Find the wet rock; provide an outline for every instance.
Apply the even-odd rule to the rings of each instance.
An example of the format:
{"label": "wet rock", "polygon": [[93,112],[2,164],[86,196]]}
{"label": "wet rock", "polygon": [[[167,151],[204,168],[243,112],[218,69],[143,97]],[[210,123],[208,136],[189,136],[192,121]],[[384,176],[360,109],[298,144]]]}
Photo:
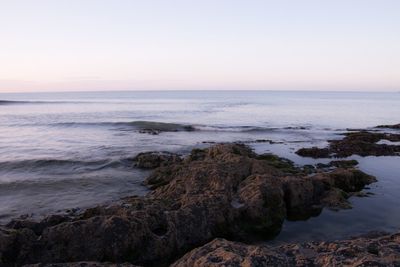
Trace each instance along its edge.
{"label": "wet rock", "polygon": [[255,158],[262,160],[268,161],[268,164],[283,172],[293,174],[297,174],[301,172],[301,169],[295,166],[293,162],[291,160],[279,157],[273,154],[267,153],[259,155]]}
{"label": "wet rock", "polygon": [[58,263],[51,263],[49,264],[41,263],[24,265],[23,267],[138,267],[140,266],[129,264],[131,263],[119,263],[99,262],[93,262],[87,261],[85,262],[78,262]]}
{"label": "wet rock", "polygon": [[153,135],[157,135],[163,132],[168,132],[189,131],[194,131],[196,130],[194,126],[174,123],[153,122],[149,121],[137,121],[133,123],[130,124],[140,129],[137,131],[140,133]]}
{"label": "wet rock", "polygon": [[34,232],[30,229],[26,228],[19,229],[19,230],[4,228],[0,227],[0,266],[10,266],[19,265],[18,263],[28,260],[27,254],[32,253],[37,237]]}
{"label": "wet rock", "polygon": [[153,129],[142,129],[138,131],[139,133],[143,134],[158,135],[161,133],[161,130]]}
{"label": "wet rock", "polygon": [[304,157],[321,158],[325,158],[330,156],[331,152],[329,149],[325,148],[312,147],[310,148],[302,148],[296,151],[296,155],[297,154]]}
{"label": "wet rock", "polygon": [[317,170],[332,170],[336,168],[352,168],[358,165],[360,163],[356,160],[333,160],[335,161],[330,161],[330,162],[326,164],[322,163],[317,163],[315,166]]}
{"label": "wet rock", "polygon": [[180,155],[174,153],[166,152],[143,152],[134,157],[133,160],[135,162],[135,166],[139,168],[146,169],[153,169],[161,166],[165,166],[174,163],[180,162],[182,160],[181,159]]}
{"label": "wet rock", "polygon": [[319,214],[324,206],[340,208],[348,204],[345,193],[360,190],[365,185],[375,181],[373,177],[351,168],[343,169],[339,168],[331,172],[322,172],[309,176],[289,161],[272,155],[257,155],[249,147],[239,144],[219,144],[203,150],[195,150],[183,160],[160,166],[146,179],[146,183],[154,189],[146,197],[129,197],[111,205],[94,207],[66,220],[54,220],[50,223],[37,222],[44,226],[37,231],[34,224],[20,222],[6,229],[5,234],[0,235],[0,264],[16,264],[93,261],[98,262],[128,262],[141,265],[155,265],[169,263],[185,252],[202,245],[217,237],[222,237],[246,241],[269,238],[279,233],[284,219],[302,219]]}
{"label": "wet rock", "polygon": [[396,155],[400,150],[400,146],[398,145],[377,144],[378,141],[383,140],[388,140],[393,142],[400,141],[400,134],[373,133],[362,131],[364,132],[347,133],[344,139],[340,140],[336,140],[330,141],[330,149],[334,152],[336,156],[341,157],[347,157],[356,154],[362,156],[381,156]]}
{"label": "wet rock", "polygon": [[328,148],[320,148],[316,147],[308,148],[303,148],[296,151],[296,154],[304,157],[323,158],[327,158],[332,156],[339,157],[348,157],[352,155],[369,156],[383,156],[398,155],[400,152],[400,145],[379,143],[380,140],[387,140],[392,142],[396,142],[400,141],[400,134],[396,134],[362,131],[350,132],[346,133],[344,138],[340,140],[330,140]]}
{"label": "wet rock", "polygon": [[10,222],[6,225],[8,228],[17,229],[21,229],[26,228],[32,230],[35,234],[40,235],[45,228],[65,222],[70,220],[70,217],[62,215],[59,215],[55,214],[57,215],[52,215],[48,216],[39,222],[33,221],[34,220],[22,219],[15,219]]}
{"label": "wet rock", "polygon": [[201,247],[193,250],[188,253],[171,265],[173,267],[228,266],[338,266],[399,266],[400,262],[400,234],[386,235],[381,234],[377,236],[368,236],[347,240],[328,242],[312,242],[300,244],[289,244],[278,246],[256,245],[248,245],[241,243],[228,241],[224,239],[216,239]]}
{"label": "wet rock", "polygon": [[222,267],[229,266],[236,267],[243,266],[288,266],[289,262],[287,256],[269,249],[268,247],[246,245],[242,243],[228,241],[224,239],[216,239],[199,248],[192,250],[170,266],[173,267],[205,267],[218,266]]}
{"label": "wet rock", "polygon": [[400,129],[400,124],[396,124],[392,125],[381,125],[375,127],[377,128],[381,128],[396,129]]}
{"label": "wet rock", "polygon": [[316,168],[314,165],[308,165],[310,164],[306,165],[305,164],[302,168],[302,171],[306,174],[310,174],[315,173],[317,169]]}
{"label": "wet rock", "polygon": [[328,164],[331,166],[343,168],[350,168],[355,166],[358,165],[358,161],[356,160],[334,160],[336,161],[332,161]]}

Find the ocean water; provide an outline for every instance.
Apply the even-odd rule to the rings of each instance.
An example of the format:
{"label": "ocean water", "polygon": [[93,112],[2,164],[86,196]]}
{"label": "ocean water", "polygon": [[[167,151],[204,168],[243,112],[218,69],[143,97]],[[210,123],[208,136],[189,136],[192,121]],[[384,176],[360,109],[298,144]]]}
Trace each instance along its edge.
{"label": "ocean water", "polygon": [[[140,184],[148,173],[134,168],[132,158],[141,151],[169,151],[185,154],[195,147],[205,147],[210,142],[226,142],[239,141],[248,142],[258,153],[271,152],[291,159],[300,165],[317,162],[314,160],[300,157],[293,153],[297,148],[316,145],[324,146],[327,139],[337,138],[347,128],[364,128],[384,124],[400,123],[400,93],[319,92],[231,91],[131,91],[127,92],[96,92],[0,94],[0,223],[5,223],[11,219],[22,215],[37,218],[49,213],[62,212],[109,202],[130,195],[144,195],[148,190]],[[368,198],[352,198],[354,209],[336,212],[326,210],[319,216],[303,222],[286,222],[278,241],[338,238],[374,230],[394,231],[400,227],[400,157],[368,157],[359,159],[361,169],[378,177],[379,182],[369,188],[374,195]],[[250,143],[259,139],[266,139],[278,142],[277,144]],[[156,135],[146,132],[150,128],[161,129],[160,133]]]}

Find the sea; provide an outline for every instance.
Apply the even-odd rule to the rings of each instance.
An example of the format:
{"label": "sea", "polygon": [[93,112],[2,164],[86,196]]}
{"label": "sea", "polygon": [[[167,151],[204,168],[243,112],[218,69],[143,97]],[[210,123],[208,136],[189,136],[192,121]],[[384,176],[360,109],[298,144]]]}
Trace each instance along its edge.
{"label": "sea", "polygon": [[[192,149],[210,146],[214,142],[244,142],[260,153],[273,153],[291,160],[298,166],[328,161],[300,157],[294,153],[298,148],[327,145],[327,140],[341,138],[340,134],[349,129],[371,128],[377,125],[400,123],[400,92],[330,92],[296,91],[130,91],[96,92],[9,93],[0,93],[0,224],[4,224],[17,217],[39,219],[46,215],[55,213],[76,212],[100,204],[107,204],[130,195],[145,195],[149,190],[141,184],[149,172],[134,167],[133,159],[138,153],[146,151],[168,151],[186,155]],[[304,221],[285,221],[281,232],[272,242],[280,242],[341,239],[374,231],[394,232],[400,230],[400,157],[367,157],[351,156],[360,162],[359,169],[377,177],[378,181],[367,188],[366,192],[371,193],[369,197],[351,197],[352,209],[333,211],[326,209],[318,216]],[[272,142],[257,142],[257,140],[267,140]],[[148,131],[156,128],[160,131]]]}

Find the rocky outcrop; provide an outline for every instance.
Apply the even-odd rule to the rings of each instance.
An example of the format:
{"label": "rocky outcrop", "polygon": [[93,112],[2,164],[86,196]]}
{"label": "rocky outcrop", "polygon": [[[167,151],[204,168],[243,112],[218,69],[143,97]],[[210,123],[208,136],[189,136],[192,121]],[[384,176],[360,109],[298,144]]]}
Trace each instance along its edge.
{"label": "rocky outcrop", "polygon": [[361,190],[364,186],[375,181],[375,178],[353,168],[338,168],[333,171],[316,173],[312,175],[308,175],[288,161],[272,155],[256,155],[247,146],[236,144],[219,144],[203,150],[196,149],[187,157],[181,161],[158,167],[145,182],[154,189],[146,197],[130,197],[108,206],[100,206],[86,210],[82,214],[44,220],[40,222],[15,221],[0,231],[0,263],[7,266],[38,263],[93,261],[104,262],[128,262],[141,265],[168,263],[189,250],[202,245],[217,237],[248,241],[269,238],[279,233],[282,223],[286,219],[304,219],[318,214],[325,207],[338,208],[350,206],[347,201],[348,193]]}
{"label": "rocky outcrop", "polygon": [[134,157],[133,160],[135,164],[135,167],[143,169],[153,169],[162,166],[171,165],[169,164],[177,163],[181,161],[181,157],[177,154],[168,152],[143,152]]}
{"label": "rocky outcrop", "polygon": [[216,239],[209,243],[199,248],[192,250],[170,266],[175,267],[207,267],[230,266],[234,267],[261,266],[400,266],[400,234],[388,235],[379,234],[347,240],[330,242],[312,242],[301,244],[290,244],[274,247],[263,245],[248,245],[241,243],[228,241],[224,239]]}
{"label": "rocky outcrop", "polygon": [[382,140],[387,140],[391,142],[400,142],[400,134],[396,134],[362,131],[357,132],[352,132],[346,133],[344,138],[340,140],[330,140],[328,148],[317,148],[319,147],[304,148],[297,150],[295,154],[305,157],[319,158],[338,157],[347,157],[352,155],[369,156],[382,156],[399,155],[400,151],[400,145],[394,144],[389,144],[377,143]]}

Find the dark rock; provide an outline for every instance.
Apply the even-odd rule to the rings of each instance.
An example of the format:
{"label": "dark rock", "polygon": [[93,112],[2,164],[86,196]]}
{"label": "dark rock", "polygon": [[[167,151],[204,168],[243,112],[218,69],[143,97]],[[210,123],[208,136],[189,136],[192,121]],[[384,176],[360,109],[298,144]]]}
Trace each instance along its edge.
{"label": "dark rock", "polygon": [[257,156],[256,158],[260,160],[264,160],[268,162],[269,165],[286,173],[297,174],[301,172],[300,168],[296,167],[292,161],[288,159],[282,158],[275,155],[274,154],[266,153],[267,154],[262,154]]}
{"label": "dark rock", "polygon": [[392,125],[381,125],[375,127],[377,128],[381,128],[396,129],[400,129],[400,124],[396,124]]}
{"label": "dark rock", "polygon": [[180,155],[168,152],[143,152],[145,153],[140,153],[135,157],[133,159],[134,162],[136,167],[146,169],[153,169],[161,166],[165,166],[174,163],[180,162],[182,160],[181,159]]}
{"label": "dark rock", "polygon": [[335,160],[337,161],[332,161],[328,164],[331,166],[343,168],[350,168],[355,166],[358,165],[358,161],[356,160]]}
{"label": "dark rock", "polygon": [[318,148],[316,147],[299,149],[296,154],[306,157],[321,158],[327,158],[332,156],[339,157],[348,157],[354,154],[362,156],[383,156],[398,155],[400,152],[400,145],[382,144],[376,143],[382,140],[387,140],[392,142],[396,142],[400,141],[400,134],[381,133],[377,132],[360,131],[358,132],[352,132],[346,133],[344,138],[340,140],[330,140],[328,148]]}
{"label": "dark rock", "polygon": [[52,263],[48,264],[42,263],[32,264],[22,266],[24,267],[138,267],[140,266],[129,264],[131,263],[119,263],[99,262],[93,262],[88,261],[84,262],[78,262],[58,263]]}
{"label": "dark rock", "polygon": [[302,167],[302,171],[306,174],[310,174],[315,173],[316,169],[316,167],[312,165],[305,165]]}
{"label": "dark rock", "polygon": [[392,235],[381,235],[373,237],[360,237],[354,239],[330,242],[312,242],[300,244],[288,244],[279,246],[255,245],[248,245],[241,243],[228,241],[224,239],[216,239],[205,245],[199,248],[194,249],[175,262],[171,267],[229,266],[399,266],[400,262],[400,234],[394,234]]}
{"label": "dark rock", "polygon": [[189,131],[194,131],[196,130],[194,126],[174,123],[153,122],[149,121],[137,121],[133,123],[132,124],[132,125],[140,129],[137,132],[146,134],[157,135],[163,132],[168,132]]}
{"label": "dark rock", "polygon": [[217,237],[227,237],[238,240],[249,240],[269,238],[279,232],[285,218],[294,219],[301,219],[316,215],[325,206],[338,208],[348,205],[346,192],[360,190],[365,185],[375,181],[373,177],[351,168],[318,173],[312,176],[305,175],[302,170],[295,167],[291,162],[272,155],[256,155],[249,147],[239,144],[219,144],[203,150],[195,150],[185,159],[157,168],[145,182],[155,189],[144,197],[130,197],[111,205],[92,208],[65,220],[55,220],[51,223],[37,222],[44,226],[37,231],[35,224],[21,222],[11,225],[14,229],[7,229],[0,233],[0,264],[17,264],[93,261],[98,262],[128,262],[141,265],[168,263],[180,255]]}
{"label": "dark rock", "polygon": [[302,148],[296,151],[296,155],[297,154],[304,157],[321,158],[329,157],[331,152],[330,151],[329,149],[325,148],[312,147],[310,148]]}
{"label": "dark rock", "polygon": [[161,130],[153,129],[142,129],[138,131],[139,133],[146,134],[155,135],[159,135],[161,132]]}
{"label": "dark rock", "polygon": [[62,215],[60,215],[54,214],[56,215],[52,215],[48,216],[39,222],[34,221],[25,219],[15,219],[10,222],[6,225],[6,227],[14,229],[21,229],[26,228],[32,230],[35,234],[40,235],[45,228],[53,226],[70,220],[70,217]]}
{"label": "dark rock", "polygon": [[335,160],[326,164],[322,163],[320,163],[316,164],[316,168],[319,169],[327,170],[337,168],[352,168],[359,164],[357,160]]}

